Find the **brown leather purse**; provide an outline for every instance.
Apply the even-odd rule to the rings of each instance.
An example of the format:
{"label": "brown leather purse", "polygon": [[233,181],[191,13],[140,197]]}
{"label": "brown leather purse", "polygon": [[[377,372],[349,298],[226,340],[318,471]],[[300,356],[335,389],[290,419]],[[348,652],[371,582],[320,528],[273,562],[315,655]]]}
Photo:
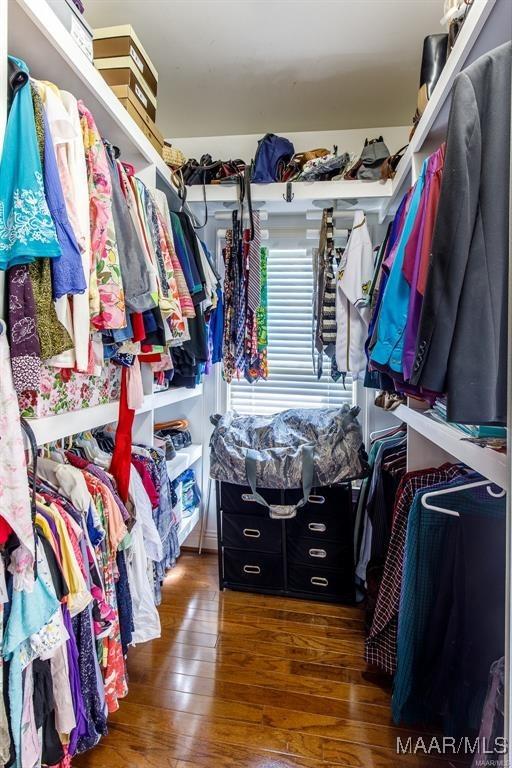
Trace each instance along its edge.
{"label": "brown leather purse", "polygon": [[385,159],[381,167],[381,179],[385,181],[388,180],[393,179],[396,174],[396,170],[398,165],[400,161],[404,155],[408,145],[405,145],[392,155]]}

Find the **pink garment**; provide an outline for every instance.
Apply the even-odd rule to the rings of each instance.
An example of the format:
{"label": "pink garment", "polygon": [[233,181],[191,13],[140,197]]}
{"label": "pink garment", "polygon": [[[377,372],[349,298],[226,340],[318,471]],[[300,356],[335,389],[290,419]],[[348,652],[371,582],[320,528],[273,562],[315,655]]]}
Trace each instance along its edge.
{"label": "pink garment", "polygon": [[135,357],[134,365],[128,369],[127,376],[127,387],[128,407],[133,410],[136,410],[142,407],[144,401],[144,397],[141,368],[138,357]]}
{"label": "pink garment", "polygon": [[0,335],[0,507],[4,520],[12,527],[20,542],[20,546],[13,552],[10,569],[14,576],[14,588],[18,590],[23,589],[32,589],[34,576],[33,567],[35,551],[30,499],[24,445],[21,427],[18,400],[14,389],[11,370],[9,348],[5,330]]}
{"label": "pink garment", "polygon": [[88,177],[90,200],[90,223],[92,268],[90,284],[91,322],[97,330],[125,328],[126,324],[125,301],[122,277],[112,209],[112,185],[109,164],[104,146],[93,117],[81,100],[78,105],[81,121]]}
{"label": "pink garment", "polygon": [[141,459],[136,456],[132,456],[132,463],[141,478],[143,484],[152,506],[154,508],[158,507],[159,503],[159,494],[155,486],[145,463]]}

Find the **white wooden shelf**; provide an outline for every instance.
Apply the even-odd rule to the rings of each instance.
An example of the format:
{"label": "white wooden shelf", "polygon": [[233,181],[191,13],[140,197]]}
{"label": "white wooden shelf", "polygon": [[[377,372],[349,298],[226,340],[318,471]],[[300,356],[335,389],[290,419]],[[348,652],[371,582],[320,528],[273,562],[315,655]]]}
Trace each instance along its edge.
{"label": "white wooden shelf", "polygon": [[175,480],[180,474],[200,460],[203,454],[203,446],[200,444],[193,444],[185,448],[177,450],[175,458],[167,461],[168,474],[171,481]]}
{"label": "white wooden shelf", "polygon": [[[300,181],[292,182],[293,201],[289,204],[285,201],[287,183],[251,184],[251,196],[254,203],[263,202],[270,204],[286,206],[286,210],[303,207],[310,200],[329,201],[341,199],[351,201],[356,205],[360,201],[367,203],[372,200],[384,200],[391,197],[393,190],[393,183],[389,181],[343,181]],[[236,203],[238,199],[238,185],[206,185],[206,198],[208,203]],[[195,185],[187,188],[187,203],[204,203],[203,185]]]}
{"label": "white wooden shelf", "polygon": [[431,418],[423,411],[419,411],[401,404],[397,409],[391,412],[400,420],[406,423],[409,427],[440,448],[455,459],[467,465],[502,488],[507,488],[507,455],[499,453],[489,448],[483,448],[464,439],[467,435],[451,425],[441,423]]}
{"label": "white wooden shelf", "polygon": [[[115,401],[105,404],[82,409],[77,411],[63,413],[41,418],[27,419],[34,432],[38,446],[46,443],[59,440],[68,436],[99,427],[106,424],[118,421],[119,401]],[[152,396],[145,396],[142,408],[137,410],[137,414],[145,413],[152,410]]]}
{"label": "white wooden shelf", "polygon": [[183,387],[171,387],[168,389],[160,391],[155,391],[153,394],[153,407],[156,409],[182,402],[186,400],[202,396],[203,392],[203,384],[199,384],[195,388],[191,389]]}
{"label": "white wooden shelf", "polygon": [[73,39],[52,9],[44,0],[10,0],[8,4],[8,43],[9,53],[22,59],[26,62],[33,77],[53,82],[61,88],[69,91],[78,98],[83,100],[94,116],[101,134],[120,149],[122,159],[133,164],[138,171],[150,165],[154,165],[159,176],[170,187],[170,172],[163,159],[119,101],[101,75]]}
{"label": "white wooden shelf", "polygon": [[199,522],[200,518],[200,512],[199,508],[196,508],[191,516],[182,519],[178,532],[178,540],[181,547],[184,544],[186,540],[194,530]]}
{"label": "white wooden shelf", "polygon": [[[405,154],[398,167],[393,183],[393,190],[390,199],[384,202],[382,209],[382,215],[394,213],[407,189],[412,184],[414,155],[421,153],[420,160],[436,149],[445,138],[451,102],[452,88],[455,77],[466,67],[482,55],[496,47],[507,42],[510,38],[512,23],[512,0],[473,0],[470,11],[418,125]],[[414,170],[419,172],[419,167]]]}

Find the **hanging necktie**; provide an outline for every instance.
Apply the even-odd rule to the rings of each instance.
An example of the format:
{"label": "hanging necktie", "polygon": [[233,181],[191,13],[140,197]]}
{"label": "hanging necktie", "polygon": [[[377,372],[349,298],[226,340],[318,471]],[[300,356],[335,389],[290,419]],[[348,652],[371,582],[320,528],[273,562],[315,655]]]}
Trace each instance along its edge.
{"label": "hanging necktie", "polygon": [[261,232],[260,215],[258,211],[253,212],[254,236],[249,246],[248,261],[247,307],[255,313],[260,304],[261,292],[261,260],[260,256],[261,240]]}

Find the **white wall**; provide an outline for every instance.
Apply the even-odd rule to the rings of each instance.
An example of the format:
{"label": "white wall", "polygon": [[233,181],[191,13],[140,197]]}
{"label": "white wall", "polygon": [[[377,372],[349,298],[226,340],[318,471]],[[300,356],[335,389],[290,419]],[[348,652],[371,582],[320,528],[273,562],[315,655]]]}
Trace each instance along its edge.
{"label": "white wall", "polygon": [[[296,152],[317,148],[325,148],[331,150],[333,145],[337,144],[339,153],[347,152],[359,154],[361,150],[366,137],[373,138],[382,135],[391,153],[395,152],[401,147],[408,143],[408,134],[410,130],[408,126],[397,126],[369,129],[318,131],[278,134],[285,136],[294,144]],[[248,162],[254,157],[258,141],[262,136],[258,134],[214,136],[169,139],[173,145],[182,150],[187,157],[195,157],[198,161],[202,154],[209,153],[214,159],[236,159],[240,158]]]}

